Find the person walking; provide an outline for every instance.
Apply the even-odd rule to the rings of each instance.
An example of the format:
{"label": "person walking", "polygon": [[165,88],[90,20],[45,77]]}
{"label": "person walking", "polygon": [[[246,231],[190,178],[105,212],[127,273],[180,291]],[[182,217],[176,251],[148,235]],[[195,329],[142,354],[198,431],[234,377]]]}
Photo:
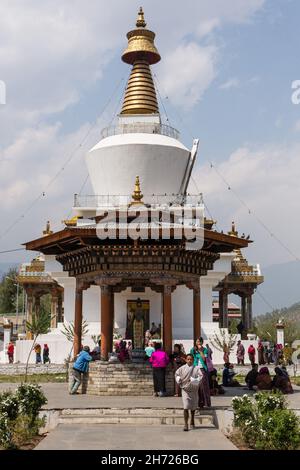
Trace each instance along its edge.
{"label": "person walking", "polygon": [[204,406],[211,407],[211,400],[209,384],[208,368],[206,362],[206,358],[208,355],[208,351],[203,345],[203,338],[199,337],[195,342],[195,346],[191,349],[190,353],[194,359],[194,366],[199,366],[201,370],[203,377],[200,384],[199,389],[199,408],[203,408]]}
{"label": "person walking", "polygon": [[43,353],[43,362],[44,364],[48,362],[50,364],[49,352],[49,348],[47,344],[44,344]]}
{"label": "person walking", "polygon": [[155,351],[150,355],[149,361],[152,365],[153,371],[154,395],[154,396],[158,396],[162,397],[166,396],[165,376],[166,368],[169,363],[169,358],[167,354],[162,349],[161,343],[156,342],[154,345]]}
{"label": "person walking", "polygon": [[244,347],[240,340],[237,343],[237,364],[240,365],[244,365],[245,348]]}
{"label": "person walking", "polygon": [[184,432],[189,430],[188,424],[189,418],[189,410],[191,410],[191,418],[190,425],[193,430],[195,427],[195,420],[194,422],[195,411],[198,405],[198,391],[203,375],[200,366],[194,366],[194,358],[192,354],[188,354],[186,357],[186,364],[178,368],[175,373],[175,377],[176,383],[180,386],[182,394],[182,398],[184,413]]}
{"label": "person walking", "polygon": [[14,346],[12,342],[11,342],[8,344],[7,351],[9,363],[13,363],[14,361]]}
{"label": "person walking", "polygon": [[69,392],[71,395],[76,394],[77,391],[82,381],[82,377],[88,372],[89,368],[89,363],[92,359],[92,356],[88,353],[90,353],[90,349],[89,346],[84,346],[82,351],[78,354],[76,361],[74,362],[73,369],[73,377],[70,386]]}
{"label": "person walking", "polygon": [[257,349],[258,353],[258,363],[259,365],[263,365],[265,364],[264,355],[264,349],[263,345],[261,341],[260,342],[259,340]]}
{"label": "person walking", "polygon": [[248,349],[248,354],[251,365],[253,365],[255,362],[255,349],[253,345],[251,344]]}
{"label": "person walking", "polygon": [[36,356],[36,364],[42,363],[41,362],[41,348],[40,344],[36,344],[34,348],[34,349]]}

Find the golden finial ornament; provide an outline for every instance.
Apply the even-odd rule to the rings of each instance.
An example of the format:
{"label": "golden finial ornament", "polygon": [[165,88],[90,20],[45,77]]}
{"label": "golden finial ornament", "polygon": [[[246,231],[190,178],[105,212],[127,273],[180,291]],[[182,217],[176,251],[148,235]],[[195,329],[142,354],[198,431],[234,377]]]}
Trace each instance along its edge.
{"label": "golden finial ornament", "polygon": [[143,200],[143,195],[141,191],[140,184],[139,176],[136,176],[135,185],[134,192],[133,190],[132,197],[132,201],[129,206],[135,205],[139,205],[143,204],[142,198]]}
{"label": "golden finial ornament", "polygon": [[53,230],[52,232],[50,225],[50,221],[47,221],[46,228],[43,232],[43,236],[47,236],[53,234]]}
{"label": "golden finial ornament", "polygon": [[232,221],[232,226],[231,231],[228,232],[228,235],[237,237],[238,235],[238,231],[236,230],[235,223],[236,222]]}
{"label": "golden finial ornament", "polygon": [[145,28],[146,26],[146,22],[145,22],[143,9],[141,6],[138,13],[138,15],[136,23],[136,27],[138,28],[142,27]]}
{"label": "golden finial ornament", "polygon": [[133,65],[133,67],[128,81],[121,113],[121,115],[142,114],[158,114],[159,111],[156,93],[150,68],[150,65],[159,62],[161,58],[154,44],[155,33],[147,29],[142,6],[139,11],[135,29],[127,33],[128,45],[121,58],[125,63]]}

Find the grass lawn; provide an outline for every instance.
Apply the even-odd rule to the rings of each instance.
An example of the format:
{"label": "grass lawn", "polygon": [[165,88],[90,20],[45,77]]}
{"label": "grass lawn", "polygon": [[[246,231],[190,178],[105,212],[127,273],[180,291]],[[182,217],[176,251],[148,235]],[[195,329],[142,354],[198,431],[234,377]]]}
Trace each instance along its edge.
{"label": "grass lawn", "polygon": [[[50,374],[34,374],[28,375],[27,380],[28,382],[33,383],[50,383],[48,382],[57,383],[61,383],[66,382],[66,374],[62,373]],[[18,375],[6,375],[2,374],[4,375],[0,375],[0,383],[20,383],[24,382],[24,374]]]}

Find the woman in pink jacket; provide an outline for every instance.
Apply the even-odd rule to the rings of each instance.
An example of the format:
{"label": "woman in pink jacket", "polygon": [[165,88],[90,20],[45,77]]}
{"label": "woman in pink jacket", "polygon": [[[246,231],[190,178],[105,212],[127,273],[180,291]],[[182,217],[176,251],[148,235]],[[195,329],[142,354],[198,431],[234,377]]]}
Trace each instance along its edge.
{"label": "woman in pink jacket", "polygon": [[165,378],[165,374],[166,368],[169,362],[169,358],[167,354],[162,349],[161,343],[155,343],[154,345],[155,351],[151,355],[149,360],[152,365],[153,371],[154,392],[154,396],[159,396],[161,397],[166,396]]}

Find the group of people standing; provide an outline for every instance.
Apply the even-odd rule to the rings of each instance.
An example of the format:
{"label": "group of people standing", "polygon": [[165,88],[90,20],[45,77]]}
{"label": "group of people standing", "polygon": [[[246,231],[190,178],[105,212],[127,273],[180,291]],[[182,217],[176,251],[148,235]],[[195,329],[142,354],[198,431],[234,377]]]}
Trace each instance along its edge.
{"label": "group of people standing", "polygon": [[[269,364],[273,363],[277,366],[283,364],[290,364],[291,362],[290,358],[291,354],[290,352],[291,348],[289,348],[287,343],[284,348],[282,344],[275,344],[272,348],[269,344],[264,344],[259,340],[257,350],[258,364],[261,365]],[[245,349],[240,339],[237,344],[237,350],[236,354],[237,358],[237,365],[244,365],[245,355]],[[247,351],[249,360],[252,365],[256,363],[256,350],[253,344],[250,344]]]}
{"label": "group of people standing", "polygon": [[191,413],[190,425],[192,429],[195,425],[194,418],[196,408],[211,407],[210,375],[213,374],[216,378],[216,372],[212,363],[212,352],[210,348],[203,345],[203,338],[198,338],[195,342],[195,344],[188,354],[185,353],[181,344],[175,344],[173,353],[169,356],[162,348],[161,343],[155,342],[152,347],[151,342],[145,349],[145,353],[149,358],[149,362],[152,366],[153,374],[154,396],[166,397],[166,388],[165,381],[166,369],[170,361],[174,368],[175,376],[175,396],[182,396],[184,412],[184,431],[188,431],[189,427],[189,409]]}

